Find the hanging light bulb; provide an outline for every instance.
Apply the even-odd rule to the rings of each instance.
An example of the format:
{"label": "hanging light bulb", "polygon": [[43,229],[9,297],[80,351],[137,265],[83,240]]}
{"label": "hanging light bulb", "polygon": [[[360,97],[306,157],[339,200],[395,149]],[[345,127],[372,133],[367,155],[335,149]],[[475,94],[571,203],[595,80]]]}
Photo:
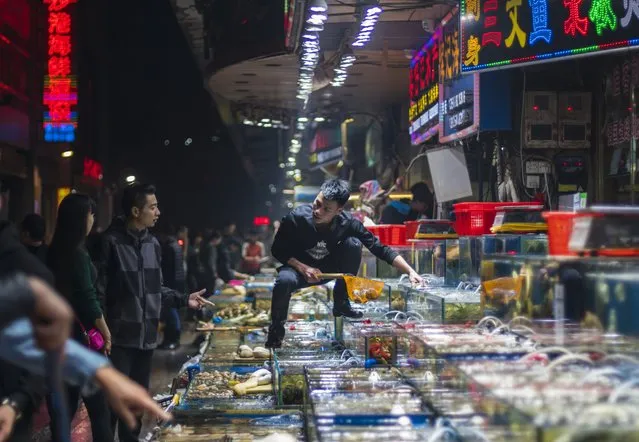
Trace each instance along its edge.
{"label": "hanging light bulb", "polygon": [[325,12],[329,9],[328,8],[326,0],[311,0],[309,10],[312,12]]}

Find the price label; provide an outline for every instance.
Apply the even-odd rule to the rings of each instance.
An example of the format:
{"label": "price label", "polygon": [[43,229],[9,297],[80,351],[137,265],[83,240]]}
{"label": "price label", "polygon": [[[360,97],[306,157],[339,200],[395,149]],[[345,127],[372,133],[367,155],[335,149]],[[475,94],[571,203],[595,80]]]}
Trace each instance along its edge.
{"label": "price label", "polygon": [[504,212],[498,212],[496,216],[493,223],[493,227],[498,227],[502,226],[504,220],[505,214]]}
{"label": "price label", "polygon": [[592,226],[593,218],[591,217],[580,217],[573,220],[573,226],[571,235],[569,243],[569,250],[574,251],[583,251],[585,247],[590,234],[590,231]]}

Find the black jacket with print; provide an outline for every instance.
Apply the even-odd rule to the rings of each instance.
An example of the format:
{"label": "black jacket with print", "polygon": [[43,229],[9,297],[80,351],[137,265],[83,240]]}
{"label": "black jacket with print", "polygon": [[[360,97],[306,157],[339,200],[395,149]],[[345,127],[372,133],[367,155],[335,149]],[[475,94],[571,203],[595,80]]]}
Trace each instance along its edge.
{"label": "black jacket with print", "polygon": [[274,240],[271,250],[272,255],[281,263],[286,263],[290,258],[294,258],[308,265],[314,265],[321,260],[329,258],[339,244],[349,238],[356,238],[374,255],[390,264],[399,254],[387,246],[381,244],[377,238],[365,228],[363,224],[348,213],[344,212],[335,217],[330,228],[324,232],[317,230],[313,221],[311,205],[303,205],[296,208],[283,219],[279,230]]}
{"label": "black jacket with print", "polygon": [[186,296],[163,285],[161,265],[161,247],[157,239],[146,230],[137,233],[127,229],[124,218],[116,218],[103,236],[97,288],[98,294],[104,299],[106,320],[112,334],[113,345],[117,346],[147,350],[156,348],[158,339],[158,327],[162,305],[178,308],[186,304]]}

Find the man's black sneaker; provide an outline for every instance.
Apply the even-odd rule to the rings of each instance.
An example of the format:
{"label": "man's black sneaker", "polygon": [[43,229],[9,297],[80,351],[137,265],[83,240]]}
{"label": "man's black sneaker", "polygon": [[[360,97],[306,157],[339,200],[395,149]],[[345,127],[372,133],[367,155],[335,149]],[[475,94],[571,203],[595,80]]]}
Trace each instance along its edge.
{"label": "man's black sneaker", "polygon": [[180,346],[180,344],[171,342],[172,343],[163,343],[158,346],[158,349],[163,350],[168,350],[173,351],[179,348]]}
{"label": "man's black sneaker", "polygon": [[361,319],[363,316],[363,312],[353,310],[349,305],[349,307],[341,309],[333,309],[333,316],[336,317],[344,316],[345,317],[355,319]]}
{"label": "man's black sneaker", "polygon": [[270,335],[265,344],[265,348],[272,349],[278,349],[282,347],[282,339],[276,338],[271,338]]}

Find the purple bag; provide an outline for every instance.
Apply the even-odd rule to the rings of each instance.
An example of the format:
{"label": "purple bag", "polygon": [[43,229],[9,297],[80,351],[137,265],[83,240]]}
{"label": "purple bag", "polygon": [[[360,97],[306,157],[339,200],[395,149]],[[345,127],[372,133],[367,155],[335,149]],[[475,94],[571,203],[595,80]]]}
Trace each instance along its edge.
{"label": "purple bag", "polygon": [[105,345],[104,339],[100,331],[96,328],[92,328],[87,331],[81,322],[77,321],[80,326],[81,330],[85,337],[86,343],[89,348],[95,351],[100,352],[102,351]]}

